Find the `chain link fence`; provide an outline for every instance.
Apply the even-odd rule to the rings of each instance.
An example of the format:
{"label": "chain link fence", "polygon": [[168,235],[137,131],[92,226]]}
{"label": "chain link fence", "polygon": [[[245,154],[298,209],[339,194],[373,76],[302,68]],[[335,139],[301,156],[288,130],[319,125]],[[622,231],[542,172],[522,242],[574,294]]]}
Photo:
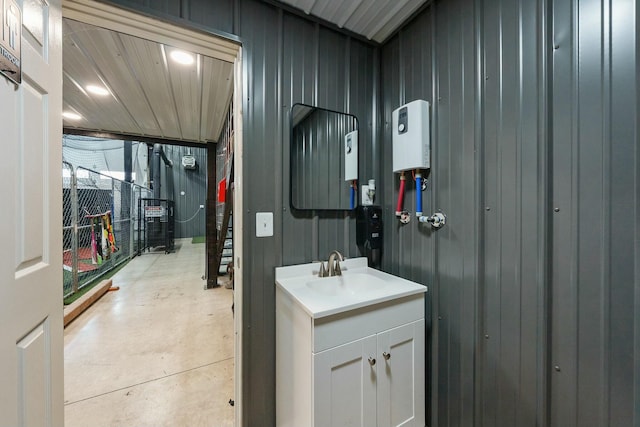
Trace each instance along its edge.
{"label": "chain link fence", "polygon": [[116,179],[104,174],[82,167],[75,168],[69,163],[63,161],[63,282],[65,298],[73,294],[120,264],[134,256],[136,252],[134,237],[136,233],[138,198],[149,197],[151,193],[148,189]]}

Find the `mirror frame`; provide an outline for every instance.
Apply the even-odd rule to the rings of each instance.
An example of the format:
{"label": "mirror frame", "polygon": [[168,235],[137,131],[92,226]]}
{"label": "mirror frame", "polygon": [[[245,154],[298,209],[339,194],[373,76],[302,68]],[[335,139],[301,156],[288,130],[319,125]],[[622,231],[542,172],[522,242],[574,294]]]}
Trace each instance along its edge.
{"label": "mirror frame", "polygon": [[[350,116],[355,120],[355,130],[358,130],[358,180],[359,182],[360,170],[360,154],[361,150],[360,143],[360,129],[358,117],[353,114],[334,110],[322,107],[297,102],[293,104],[289,110],[289,193],[289,205],[292,211],[305,212],[316,211],[339,212],[354,212],[359,204],[357,193],[356,196],[355,204],[353,209],[343,208],[300,208],[295,206],[293,202],[293,169],[292,165],[293,161],[292,154],[294,128],[293,123],[293,111],[296,106],[308,107],[313,109],[317,109],[332,113]],[[342,145],[339,149],[343,150]]]}

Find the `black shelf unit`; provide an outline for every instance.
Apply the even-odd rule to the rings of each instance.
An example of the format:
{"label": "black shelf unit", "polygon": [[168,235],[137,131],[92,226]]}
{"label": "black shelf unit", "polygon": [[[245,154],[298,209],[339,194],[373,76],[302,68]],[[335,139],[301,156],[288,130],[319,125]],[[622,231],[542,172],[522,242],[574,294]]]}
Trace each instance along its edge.
{"label": "black shelf unit", "polygon": [[138,256],[146,249],[148,252],[151,248],[164,247],[165,253],[169,253],[174,250],[175,228],[175,216],[174,218],[175,205],[174,201],[165,199],[145,198],[139,199],[138,211],[139,213],[138,220]]}

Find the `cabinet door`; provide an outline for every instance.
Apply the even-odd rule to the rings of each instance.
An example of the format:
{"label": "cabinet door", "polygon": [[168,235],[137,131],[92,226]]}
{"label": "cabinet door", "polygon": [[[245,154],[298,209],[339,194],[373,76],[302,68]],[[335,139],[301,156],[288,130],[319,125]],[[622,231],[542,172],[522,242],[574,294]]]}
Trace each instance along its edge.
{"label": "cabinet door", "polygon": [[314,427],[371,427],[376,425],[376,367],[381,361],[376,359],[376,337],[374,335],[343,345],[313,355],[314,373],[314,415]]}
{"label": "cabinet door", "polygon": [[378,379],[377,400],[378,427],[402,426],[423,427],[425,422],[425,324],[423,319],[377,334],[377,357],[379,361],[377,371]]}

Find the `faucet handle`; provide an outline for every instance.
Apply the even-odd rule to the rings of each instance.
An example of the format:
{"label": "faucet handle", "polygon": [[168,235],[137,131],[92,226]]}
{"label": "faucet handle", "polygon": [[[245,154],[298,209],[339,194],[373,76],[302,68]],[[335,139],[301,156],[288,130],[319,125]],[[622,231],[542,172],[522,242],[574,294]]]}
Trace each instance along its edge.
{"label": "faucet handle", "polygon": [[326,269],[325,268],[324,262],[320,261],[320,268],[318,273],[318,277],[326,277],[328,274]]}
{"label": "faucet handle", "polygon": [[335,260],[334,269],[334,275],[339,276],[341,276],[341,269],[340,264],[338,259]]}

